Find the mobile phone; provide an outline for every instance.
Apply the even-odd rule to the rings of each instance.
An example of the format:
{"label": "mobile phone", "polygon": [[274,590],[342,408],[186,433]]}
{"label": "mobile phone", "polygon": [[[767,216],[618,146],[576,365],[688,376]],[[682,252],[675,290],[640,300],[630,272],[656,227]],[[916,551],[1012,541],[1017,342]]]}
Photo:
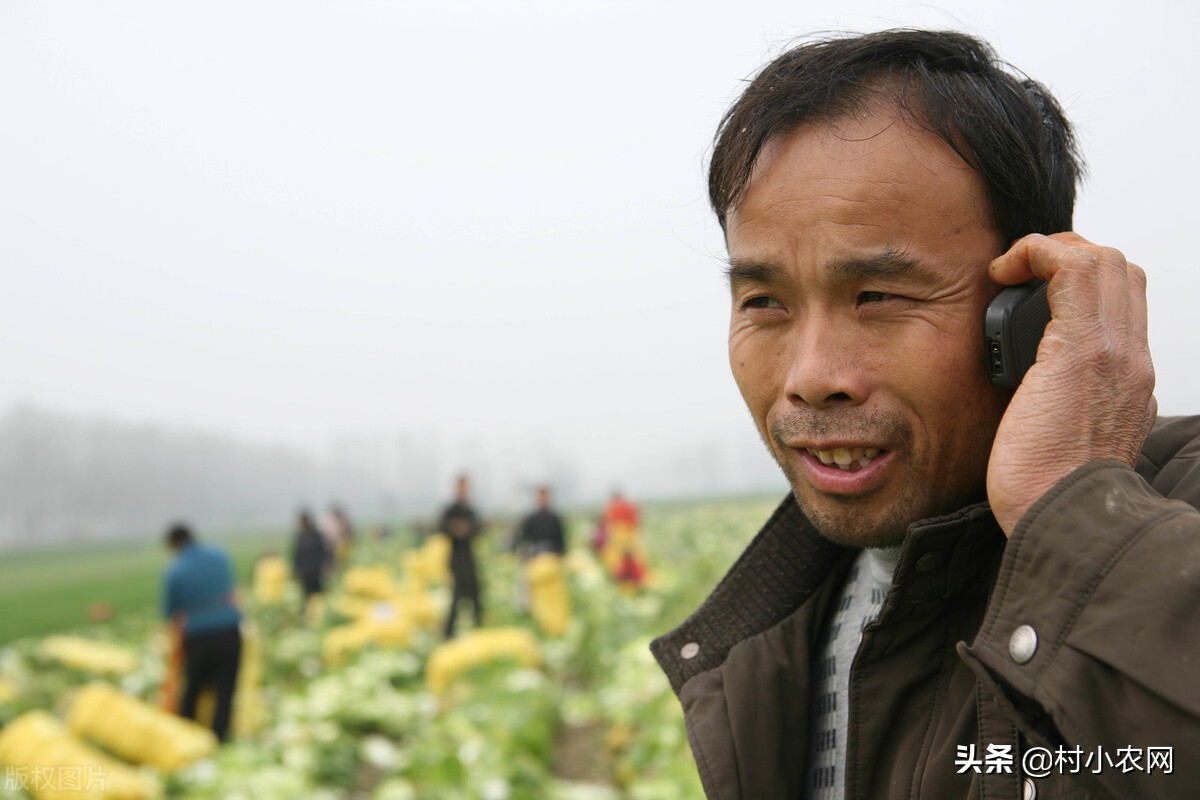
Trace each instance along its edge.
{"label": "mobile phone", "polygon": [[1045,281],[1034,281],[1026,284],[1004,288],[988,306],[984,320],[984,336],[986,365],[991,382],[998,387],[1015,388],[1036,359],[1037,349],[1051,316],[1046,293],[1047,287]]}

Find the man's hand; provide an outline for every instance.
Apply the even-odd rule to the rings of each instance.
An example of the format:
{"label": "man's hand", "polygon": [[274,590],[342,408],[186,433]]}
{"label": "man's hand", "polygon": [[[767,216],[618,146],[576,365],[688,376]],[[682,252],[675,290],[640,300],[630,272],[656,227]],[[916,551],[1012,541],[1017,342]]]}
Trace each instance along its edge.
{"label": "man's hand", "polygon": [[991,277],[1000,284],[1018,284],[1036,277],[1048,281],[1048,299],[1052,317],[1037,353],[1037,360],[1024,377],[999,425],[988,466],[987,493],[993,512],[1007,536],[1037,499],[1074,469],[1093,461],[1112,458],[1133,466],[1157,413],[1153,368],[1147,344],[1146,274],[1115,249],[1096,246],[1074,233],[1030,235],[1019,240],[989,266]]}

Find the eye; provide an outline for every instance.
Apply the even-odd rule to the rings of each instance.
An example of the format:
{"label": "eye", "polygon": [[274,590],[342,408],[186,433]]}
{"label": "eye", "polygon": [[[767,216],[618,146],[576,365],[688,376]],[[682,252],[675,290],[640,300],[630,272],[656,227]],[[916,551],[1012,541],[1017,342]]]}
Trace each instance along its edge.
{"label": "eye", "polygon": [[759,295],[747,298],[742,304],[743,308],[750,309],[766,309],[783,308],[782,303],[773,297],[766,295]]}
{"label": "eye", "polygon": [[864,291],[859,293],[857,300],[859,304],[876,303],[890,299],[896,296],[887,293],[874,291]]}

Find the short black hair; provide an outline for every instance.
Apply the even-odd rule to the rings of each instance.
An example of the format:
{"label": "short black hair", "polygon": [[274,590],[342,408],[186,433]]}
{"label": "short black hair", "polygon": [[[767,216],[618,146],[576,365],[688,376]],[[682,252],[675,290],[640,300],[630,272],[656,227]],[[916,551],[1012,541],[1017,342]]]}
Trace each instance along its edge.
{"label": "short black hair", "polygon": [[186,523],[174,523],[168,527],[165,539],[167,544],[170,548],[175,549],[182,547],[194,541],[194,537],[190,528]]}
{"label": "short black hair", "polygon": [[760,153],[767,142],[808,122],[828,122],[882,102],[894,104],[953,148],[983,178],[997,231],[1010,242],[1029,233],[1052,233],[1071,230],[1076,188],[1084,170],[1071,126],[1057,101],[1045,87],[1000,60],[988,43],[962,32],[896,29],[868,34],[838,36],[806,42],[787,50],[758,74],[723,118],[717,132],[709,173],[709,198],[723,229],[729,212],[741,201]]}

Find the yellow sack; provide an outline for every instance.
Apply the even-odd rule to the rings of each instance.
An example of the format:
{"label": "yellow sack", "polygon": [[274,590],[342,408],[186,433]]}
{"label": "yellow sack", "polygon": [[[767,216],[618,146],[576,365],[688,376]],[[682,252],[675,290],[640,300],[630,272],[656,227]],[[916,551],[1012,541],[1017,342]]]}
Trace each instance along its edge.
{"label": "yellow sack", "polygon": [[43,656],[57,661],[71,668],[95,674],[118,677],[132,672],[138,665],[137,655],[131,650],[107,643],[74,636],[49,636],[40,644],[40,651]]}
{"label": "yellow sack", "polygon": [[360,597],[342,594],[334,596],[329,602],[329,607],[336,615],[355,620],[365,617],[369,612],[374,601]]}
{"label": "yellow sack", "polygon": [[530,588],[530,610],[535,621],[544,633],[549,636],[562,636],[566,631],[571,619],[570,597],[561,557],[549,552],[539,554],[530,559],[526,566],[526,572]]}
{"label": "yellow sack", "polygon": [[370,640],[370,632],[368,628],[357,623],[333,627],[326,631],[322,643],[322,651],[324,660],[327,665],[336,665],[342,662],[345,657],[362,649]]}
{"label": "yellow sack", "polygon": [[396,602],[383,602],[372,605],[356,622],[328,629],[322,644],[323,655],[327,664],[338,664],[348,655],[357,651],[370,644],[385,647],[407,647],[411,641],[413,630],[412,618]]}
{"label": "yellow sack", "polygon": [[170,772],[207,756],[216,750],[218,742],[214,733],[203,725],[160,710],[105,683],[92,683],[80,690],[71,705],[68,723],[71,733],[92,741],[125,760],[139,764],[148,764],[166,772]]}
{"label": "yellow sack", "polygon": [[341,588],[345,593],[373,599],[388,599],[396,593],[396,585],[391,571],[383,566],[359,566],[347,569],[342,579]]}
{"label": "yellow sack", "polygon": [[405,583],[401,587],[393,603],[411,620],[414,626],[429,630],[435,629],[440,625],[442,615],[439,611],[432,595],[428,591],[417,589]]}
{"label": "yellow sack", "polygon": [[404,553],[403,564],[406,580],[412,581],[415,587],[422,589],[428,585],[445,585],[449,583],[449,563],[451,544],[449,537],[444,534],[439,533],[429,536],[420,548]]}
{"label": "yellow sack", "polygon": [[269,555],[259,559],[254,568],[253,577],[253,592],[256,599],[261,603],[271,605],[281,603],[286,587],[290,578],[290,573],[287,563],[279,556]]}
{"label": "yellow sack", "polygon": [[440,695],[454,679],[471,668],[502,659],[512,659],[526,667],[538,666],[541,660],[537,641],[531,632],[524,628],[511,627],[473,630],[457,638],[441,644],[432,651],[426,666],[426,682],[428,690]]}
{"label": "yellow sack", "polygon": [[5,767],[5,782],[16,788],[22,789],[38,800],[151,800],[162,796],[162,788],[156,780],[107,755],[73,736],[58,720],[45,711],[37,710],[28,712],[9,723],[0,733],[0,761]]}
{"label": "yellow sack", "polygon": [[369,618],[385,618],[393,616],[403,616],[416,626],[428,628],[437,625],[438,615],[435,603],[429,593],[424,591],[414,592],[407,584],[403,584],[392,598],[382,601],[375,601],[342,595],[335,598],[330,604],[335,613],[351,620],[357,621]]}

